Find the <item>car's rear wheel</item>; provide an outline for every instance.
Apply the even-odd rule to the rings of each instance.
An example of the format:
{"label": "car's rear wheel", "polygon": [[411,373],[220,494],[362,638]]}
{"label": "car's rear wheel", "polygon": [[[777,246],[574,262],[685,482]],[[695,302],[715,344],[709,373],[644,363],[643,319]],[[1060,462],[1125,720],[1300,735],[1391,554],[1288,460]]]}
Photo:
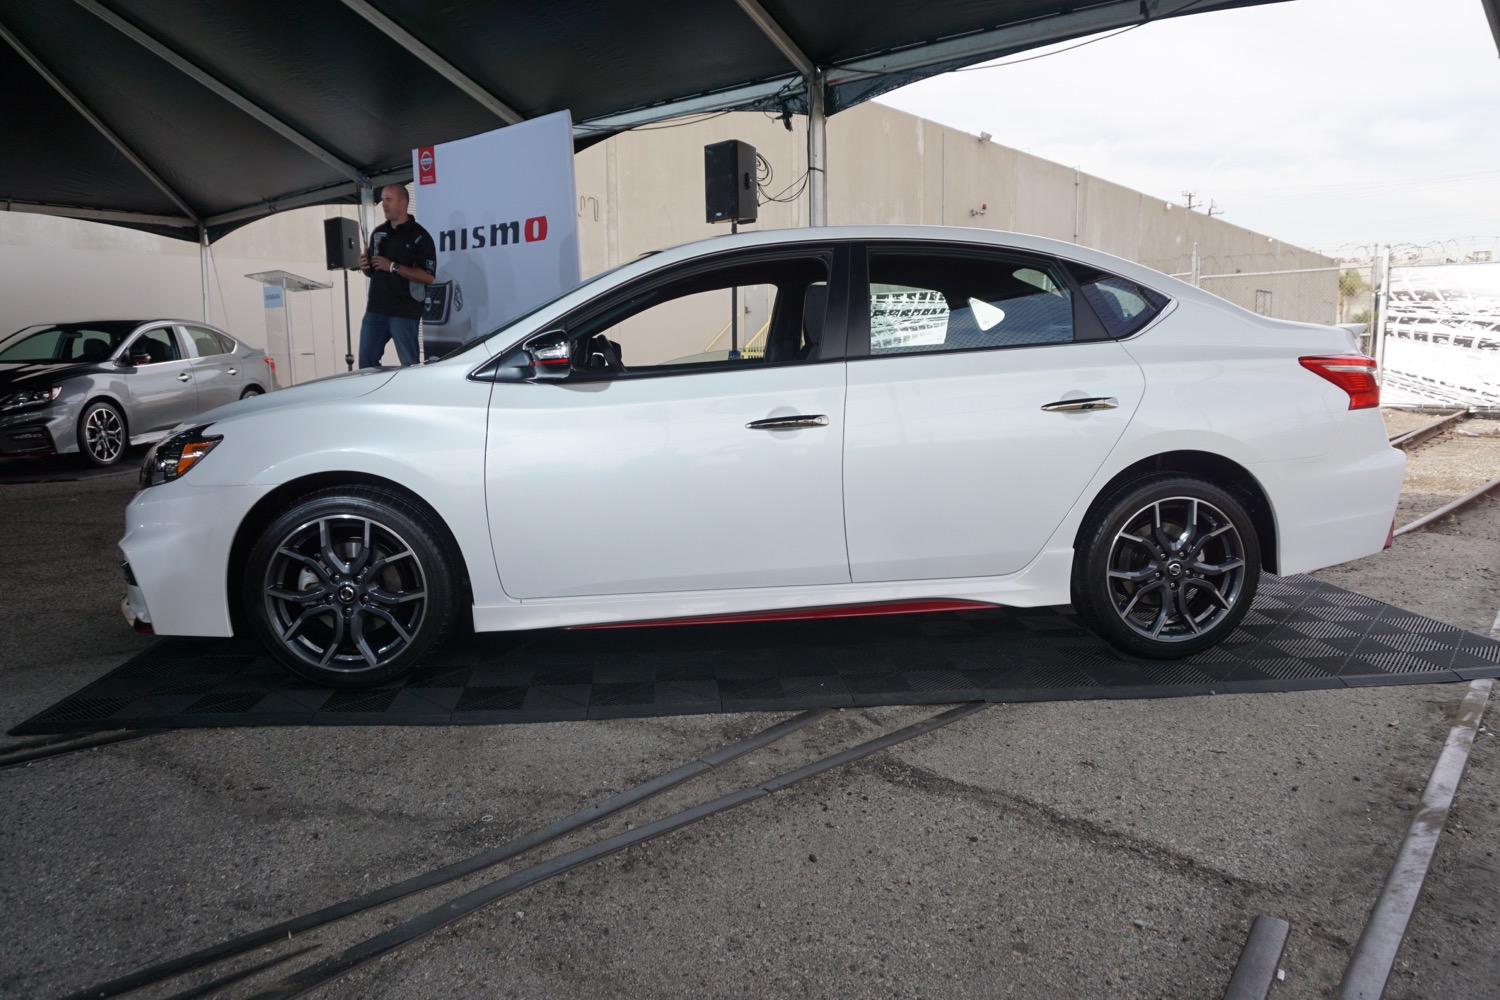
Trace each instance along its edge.
{"label": "car's rear wheel", "polygon": [[115,464],[123,456],[126,446],[126,432],[124,418],[118,409],[111,404],[103,401],[95,401],[85,408],[79,419],[77,434],[80,455],[87,463],[99,467],[105,467]]}
{"label": "car's rear wheel", "polygon": [[455,614],[455,602],[461,590],[448,544],[427,513],[398,493],[374,487],[347,487],[318,491],[290,506],[262,531],[249,553],[243,580],[244,600],[253,628],[274,656],[293,671],[317,683],[338,687],[363,687],[388,681],[407,673],[448,636]]}
{"label": "car's rear wheel", "polygon": [[1117,648],[1136,655],[1161,659],[1181,658],[1214,646],[1230,634],[1247,612],[1257,589],[1260,572],[1259,544],[1252,520],[1241,503],[1225,491],[1192,476],[1171,475],[1126,484],[1099,502],[1086,524],[1075,560],[1072,586],[1075,609],[1093,630]]}
{"label": "car's rear wheel", "polygon": [[240,399],[246,399],[263,394],[263,390],[257,386],[252,385],[246,388],[241,394]]}

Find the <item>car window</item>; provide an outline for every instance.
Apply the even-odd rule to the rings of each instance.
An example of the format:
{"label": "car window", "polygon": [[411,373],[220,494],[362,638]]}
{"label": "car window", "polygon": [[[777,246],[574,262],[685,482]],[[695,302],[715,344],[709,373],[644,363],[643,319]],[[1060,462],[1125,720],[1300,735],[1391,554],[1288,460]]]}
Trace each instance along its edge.
{"label": "car window", "polygon": [[875,355],[955,351],[1071,342],[1074,338],[1072,294],[1051,263],[1027,262],[991,254],[954,251],[871,250],[868,257],[869,289],[870,354]]}
{"label": "car window", "polygon": [[1118,338],[1129,336],[1142,328],[1164,308],[1168,300],[1165,296],[1144,288],[1125,278],[1087,268],[1079,267],[1074,269],[1084,298],[1099,317],[1111,337]]}
{"label": "car window", "polygon": [[233,348],[226,348],[221,337],[213,331],[193,326],[181,326],[180,330],[184,331],[192,343],[198,357],[207,357],[224,353]]}
{"label": "car window", "polygon": [[127,355],[135,364],[152,364],[180,360],[182,355],[178,347],[175,335],[169,328],[159,327],[144,331],[128,348]]}
{"label": "car window", "polygon": [[598,374],[742,367],[815,360],[822,337],[828,301],[828,264],[822,257],[753,261],[693,274],[615,299],[603,309],[568,324],[574,370]]}
{"label": "car window", "polygon": [[132,329],[135,324],[101,324],[95,327],[84,323],[26,329],[6,339],[0,346],[0,362],[36,361],[83,362],[101,361],[108,358]]}

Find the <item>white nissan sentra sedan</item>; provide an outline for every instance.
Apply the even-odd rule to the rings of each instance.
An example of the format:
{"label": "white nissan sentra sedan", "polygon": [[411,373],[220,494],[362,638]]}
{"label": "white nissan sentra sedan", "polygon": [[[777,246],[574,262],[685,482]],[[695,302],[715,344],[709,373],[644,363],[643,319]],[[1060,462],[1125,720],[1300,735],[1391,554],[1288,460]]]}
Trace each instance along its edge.
{"label": "white nissan sentra sedan", "polygon": [[1373,360],[1357,353],[1347,330],[1267,319],[1143,266],[1067,244],[1024,235],[961,229],[870,227],[747,233],[662,251],[604,274],[433,364],[339,375],[205,413],[152,450],[126,517],[127,615],[161,635],[222,636],[252,630],[289,669],[323,684],[377,684],[409,671],[468,613],[477,631],[646,622],[833,615],[970,606],[1071,604],[1103,639],[1139,657],[1180,658],[1222,641],[1249,609],[1261,572],[1298,573],[1376,553],[1388,543],[1405,457],[1386,443]]}

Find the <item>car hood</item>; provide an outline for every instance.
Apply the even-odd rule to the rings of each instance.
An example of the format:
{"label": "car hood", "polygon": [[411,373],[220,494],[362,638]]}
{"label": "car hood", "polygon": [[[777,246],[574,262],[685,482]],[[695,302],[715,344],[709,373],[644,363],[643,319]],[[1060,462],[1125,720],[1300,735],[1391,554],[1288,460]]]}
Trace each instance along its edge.
{"label": "car hood", "polygon": [[354,398],[372,392],[389,382],[400,369],[365,369],[342,373],[245,399],[204,412],[190,422],[194,425],[213,423],[281,408]]}
{"label": "car hood", "polygon": [[86,364],[46,362],[0,362],[0,395],[21,390],[44,388],[69,377],[101,371],[108,366],[95,363]]}

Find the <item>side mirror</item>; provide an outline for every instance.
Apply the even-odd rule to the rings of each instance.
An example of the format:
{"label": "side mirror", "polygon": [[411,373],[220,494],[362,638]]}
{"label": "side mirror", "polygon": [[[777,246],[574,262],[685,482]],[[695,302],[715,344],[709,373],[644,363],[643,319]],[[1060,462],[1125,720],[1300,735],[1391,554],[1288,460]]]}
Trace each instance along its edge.
{"label": "side mirror", "polygon": [[571,371],[570,342],[566,334],[560,331],[551,331],[533,336],[524,343],[523,348],[530,360],[534,380],[559,380],[568,378]]}
{"label": "side mirror", "polygon": [[152,364],[152,357],[147,351],[132,351],[127,359],[123,359],[125,363],[131,366],[140,366]]}

